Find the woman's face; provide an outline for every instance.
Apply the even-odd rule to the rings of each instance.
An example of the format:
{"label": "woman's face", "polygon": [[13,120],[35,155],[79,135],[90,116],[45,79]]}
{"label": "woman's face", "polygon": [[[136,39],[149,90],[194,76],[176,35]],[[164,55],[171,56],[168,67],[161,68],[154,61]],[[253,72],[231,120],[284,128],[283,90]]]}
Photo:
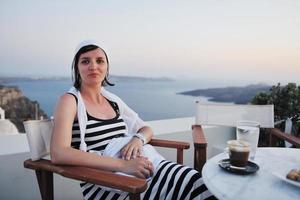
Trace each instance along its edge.
{"label": "woman's face", "polygon": [[107,61],[104,52],[99,48],[94,50],[81,54],[79,58],[78,64],[78,68],[81,79],[81,86],[84,85],[101,85],[101,84],[105,77],[107,72]]}

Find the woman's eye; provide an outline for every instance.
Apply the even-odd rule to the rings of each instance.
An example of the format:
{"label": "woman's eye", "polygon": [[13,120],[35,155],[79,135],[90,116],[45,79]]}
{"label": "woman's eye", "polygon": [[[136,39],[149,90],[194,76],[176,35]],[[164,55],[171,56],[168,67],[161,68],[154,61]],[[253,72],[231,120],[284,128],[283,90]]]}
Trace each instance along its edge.
{"label": "woman's eye", "polygon": [[97,59],[97,63],[100,64],[104,63],[104,60],[102,59]]}
{"label": "woman's eye", "polygon": [[82,59],[81,64],[87,65],[85,64],[89,64],[89,60],[83,60]]}

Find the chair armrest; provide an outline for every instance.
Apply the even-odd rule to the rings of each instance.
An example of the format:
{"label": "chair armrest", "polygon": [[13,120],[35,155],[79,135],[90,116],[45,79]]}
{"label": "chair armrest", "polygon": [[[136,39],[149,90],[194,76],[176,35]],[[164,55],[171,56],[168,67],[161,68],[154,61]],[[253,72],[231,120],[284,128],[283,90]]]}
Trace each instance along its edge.
{"label": "chair armrest", "polygon": [[194,146],[194,168],[200,172],[201,173],[203,167],[206,161],[207,148],[207,144],[203,130],[201,126],[202,125],[193,125],[192,127],[192,131]]}
{"label": "chair armrest", "polygon": [[78,166],[58,165],[53,164],[50,160],[41,159],[37,161],[33,161],[29,159],[24,162],[24,167],[29,169],[45,171],[49,172],[53,172],[65,177],[77,180],[84,181],[91,183],[100,185],[116,189],[125,191],[131,193],[141,193],[146,190],[147,186],[147,180],[143,179],[116,174],[112,172],[96,169]]}
{"label": "chair armrest", "polygon": [[182,164],[183,164],[183,150],[185,149],[189,149],[190,145],[190,144],[186,142],[174,141],[158,139],[150,139],[152,140],[148,143],[154,146],[160,147],[173,148],[177,149],[177,163]]}
{"label": "chair armrest", "polygon": [[192,128],[192,132],[194,144],[195,147],[202,148],[206,148],[207,146],[207,144],[203,130],[201,125],[193,125]]}
{"label": "chair armrest", "polygon": [[152,140],[148,143],[154,146],[170,148],[183,149],[188,149],[190,148],[190,144],[186,142],[174,141],[169,140],[155,139],[150,139]]}
{"label": "chair armrest", "polygon": [[272,128],[270,131],[270,146],[274,145],[274,141],[273,136],[277,137],[277,138],[285,140],[296,146],[298,148],[300,148],[300,138],[297,137],[283,132],[280,130],[276,128]]}

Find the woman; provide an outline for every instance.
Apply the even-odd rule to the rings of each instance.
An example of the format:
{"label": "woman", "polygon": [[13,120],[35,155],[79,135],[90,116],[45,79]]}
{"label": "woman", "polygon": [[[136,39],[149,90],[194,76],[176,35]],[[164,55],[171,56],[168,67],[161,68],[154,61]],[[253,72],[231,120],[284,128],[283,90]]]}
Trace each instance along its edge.
{"label": "woman", "polygon": [[[104,50],[99,47],[95,42],[87,41],[80,44],[76,51],[72,66],[74,81],[74,87],[60,98],[57,105],[54,116],[54,125],[53,134],[51,142],[51,159],[53,163],[83,166],[124,173],[141,178],[149,178],[148,187],[146,191],[140,195],[144,199],[156,198],[159,199],[199,199],[211,196],[203,183],[198,172],[190,168],[165,160],[154,152],[147,154],[147,146],[151,149],[150,145],[146,145],[151,139],[153,135],[151,128],[117,96],[105,90],[102,86],[107,85],[113,85],[108,81],[109,69],[109,63],[108,58]],[[124,192],[115,191],[96,185],[88,183],[81,183],[84,199],[97,199],[106,197],[106,199],[128,199],[128,194]],[[119,153],[111,155],[106,153],[113,142],[123,142],[123,145],[114,145],[121,147]],[[155,154],[150,161],[151,154]],[[127,140],[121,140],[124,138],[130,138]],[[146,154],[141,154],[144,150]]]}

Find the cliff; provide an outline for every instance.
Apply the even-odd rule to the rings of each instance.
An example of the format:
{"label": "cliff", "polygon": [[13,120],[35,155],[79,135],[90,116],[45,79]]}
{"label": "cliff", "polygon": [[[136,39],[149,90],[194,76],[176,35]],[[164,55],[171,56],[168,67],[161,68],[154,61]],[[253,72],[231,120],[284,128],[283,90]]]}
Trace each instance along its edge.
{"label": "cliff", "polygon": [[21,91],[16,87],[5,87],[0,85],[0,104],[1,106],[7,104],[9,101],[17,99],[23,96]]}
{"label": "cliff", "polygon": [[210,101],[221,102],[232,102],[238,104],[245,104],[249,103],[256,94],[260,92],[266,92],[270,90],[271,86],[270,86],[263,84],[257,84],[255,85],[250,85],[242,87],[231,87],[217,88],[201,89],[189,91],[182,92],[177,94],[196,96],[200,96],[211,97]]}
{"label": "cliff", "polygon": [[23,121],[26,120],[38,118],[42,117],[47,118],[47,116],[43,110],[38,107],[40,107],[38,102],[36,101],[32,101],[23,95],[21,91],[18,87],[10,86],[4,86],[0,85],[0,106],[4,111],[5,109],[5,118],[9,119],[15,124],[18,129],[19,132],[25,132],[23,124]]}

